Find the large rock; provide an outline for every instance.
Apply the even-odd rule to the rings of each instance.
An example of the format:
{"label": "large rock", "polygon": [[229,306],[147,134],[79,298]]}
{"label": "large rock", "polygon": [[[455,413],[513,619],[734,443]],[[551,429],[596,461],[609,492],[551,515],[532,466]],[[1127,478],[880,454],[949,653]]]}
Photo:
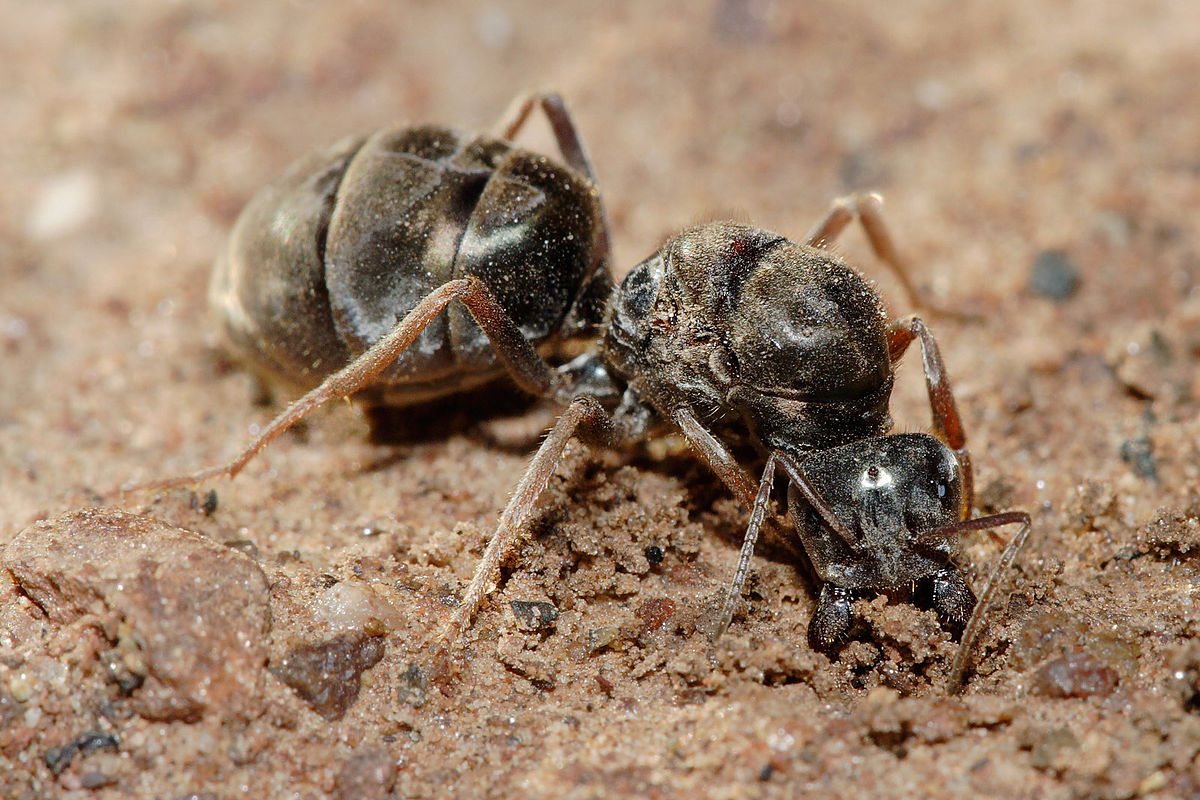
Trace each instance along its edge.
{"label": "large rock", "polygon": [[257,565],[244,554],[214,543],[193,532],[171,527],[153,518],[109,509],[84,509],[32,526],[21,533],[5,548],[0,564],[10,570],[23,590],[56,622],[68,623],[90,613],[116,644],[126,666],[143,680],[130,698],[141,715],[155,719],[194,719],[207,711],[246,718],[257,715],[270,625],[267,580]]}

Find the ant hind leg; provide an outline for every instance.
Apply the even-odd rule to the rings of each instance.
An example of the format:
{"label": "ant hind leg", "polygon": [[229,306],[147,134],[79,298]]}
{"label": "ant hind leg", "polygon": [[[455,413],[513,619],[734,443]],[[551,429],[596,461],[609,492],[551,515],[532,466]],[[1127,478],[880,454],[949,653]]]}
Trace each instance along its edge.
{"label": "ant hind leg", "polygon": [[894,322],[889,327],[887,333],[890,361],[896,364],[912,342],[919,339],[935,435],[956,453],[963,474],[963,518],[969,518],[973,508],[973,468],[969,452],[966,446],[966,436],[954,398],[950,381],[935,338],[918,316],[910,315]]}
{"label": "ant hind leg", "polygon": [[413,343],[430,322],[453,300],[462,301],[488,337],[500,359],[517,384],[533,395],[568,400],[570,389],[555,371],[540,356],[480,279],[469,277],[448,282],[426,296],[384,337],[340,370],[286,408],[239,454],[226,463],[184,475],[140,483],[126,484],[117,491],[121,494],[188,486],[221,476],[234,477],[267,445],[313,410],[336,398],[350,396],[367,385]]}

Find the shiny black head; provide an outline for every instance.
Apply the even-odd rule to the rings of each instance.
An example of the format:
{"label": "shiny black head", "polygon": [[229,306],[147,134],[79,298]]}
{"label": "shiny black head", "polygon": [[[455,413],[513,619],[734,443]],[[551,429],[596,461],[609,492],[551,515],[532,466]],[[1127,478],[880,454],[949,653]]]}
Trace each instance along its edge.
{"label": "shiny black head", "polygon": [[956,537],[940,538],[933,532],[958,522],[963,516],[963,474],[953,452],[932,435],[908,433],[866,439],[811,455],[800,464],[807,483],[824,509],[807,500],[798,488],[791,489],[790,506],[805,548],[820,578],[844,589],[883,589],[908,585],[947,567],[956,548]]}

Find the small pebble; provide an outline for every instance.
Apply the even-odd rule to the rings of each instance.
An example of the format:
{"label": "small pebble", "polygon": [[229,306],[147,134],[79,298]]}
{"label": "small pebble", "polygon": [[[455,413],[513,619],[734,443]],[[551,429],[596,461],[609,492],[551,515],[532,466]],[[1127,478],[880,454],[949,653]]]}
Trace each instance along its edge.
{"label": "small pebble", "polygon": [[1128,440],[1121,444],[1120,453],[1122,460],[1131,466],[1136,474],[1143,479],[1154,481],[1158,480],[1156,465],[1153,455],[1152,444],[1148,438],[1144,437],[1138,439]]}
{"label": "small pebble", "polygon": [[13,699],[20,703],[26,702],[32,697],[35,686],[34,682],[27,672],[21,672],[12,676],[8,682],[8,690]]}
{"label": "small pebble", "polygon": [[587,635],[586,647],[589,653],[594,653],[604,649],[612,645],[617,641],[620,634],[620,629],[613,626],[604,626],[590,631]]}
{"label": "small pebble", "polygon": [[1050,661],[1039,668],[1035,674],[1032,689],[1033,693],[1056,698],[1081,698],[1110,695],[1115,689],[1118,681],[1117,672],[1099,659],[1083,650],[1076,649]]}
{"label": "small pebble", "polygon": [[78,736],[68,744],[48,750],[43,757],[44,762],[53,774],[57,776],[70,765],[76,755],[81,753],[85,755],[98,749],[108,749],[117,750],[119,745],[117,738],[111,735],[97,732],[89,732]]}
{"label": "small pebble", "polygon": [[399,701],[415,708],[421,707],[426,701],[429,685],[429,681],[418,664],[410,663],[400,680],[401,684],[397,693]]}
{"label": "small pebble", "polygon": [[1027,282],[1027,289],[1034,294],[1059,303],[1075,294],[1079,285],[1079,271],[1063,250],[1049,250],[1041,253],[1036,257]]}
{"label": "small pebble", "polygon": [[316,601],[314,611],[314,621],[331,634],[348,634],[375,633],[400,626],[399,612],[365,583],[357,580],[347,580],[335,584],[325,590]]}
{"label": "small pebble", "polygon": [[513,600],[511,606],[518,623],[518,627],[524,631],[531,632],[551,628],[559,615],[558,610],[550,602],[520,601]]}
{"label": "small pebble", "polygon": [[343,635],[321,643],[296,647],[289,651],[278,665],[269,668],[272,673],[309,703],[318,714],[330,721],[340,718],[357,698],[361,685],[361,673],[377,664],[386,654],[382,636]]}
{"label": "small pebble", "polygon": [[333,797],[357,800],[382,800],[390,795],[396,780],[397,772],[395,760],[388,753],[386,749],[379,747],[366,747],[353,755],[344,763],[335,783]]}

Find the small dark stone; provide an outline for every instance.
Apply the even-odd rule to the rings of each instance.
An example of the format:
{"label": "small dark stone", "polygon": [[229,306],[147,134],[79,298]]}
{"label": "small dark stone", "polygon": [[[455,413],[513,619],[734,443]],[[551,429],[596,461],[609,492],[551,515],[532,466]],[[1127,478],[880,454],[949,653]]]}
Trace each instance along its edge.
{"label": "small dark stone", "polygon": [[415,708],[421,707],[426,702],[429,684],[428,679],[417,664],[411,663],[401,677],[401,685],[397,693],[399,701]]}
{"label": "small dark stone", "polygon": [[1103,661],[1081,649],[1075,649],[1046,663],[1035,672],[1032,689],[1035,694],[1058,698],[1079,698],[1110,695],[1115,689],[1118,681],[1117,672]]}
{"label": "small dark stone", "polygon": [[545,629],[551,627],[559,615],[555,606],[547,602],[512,601],[511,606],[519,626],[522,630],[530,632]]}
{"label": "small dark stone", "polygon": [[1070,297],[1077,291],[1080,279],[1078,269],[1069,258],[1065,251],[1057,250],[1048,250],[1041,253],[1036,257],[1027,282],[1027,290],[1034,294],[1059,303]]}
{"label": "small dark stone", "polygon": [[117,738],[112,735],[93,732],[82,734],[75,739],[73,743],[82,753],[86,754],[98,749],[110,749],[114,750],[118,749],[119,744]]}
{"label": "small dark stone", "polygon": [[1131,466],[1136,474],[1142,478],[1153,481],[1158,481],[1156,465],[1153,455],[1152,443],[1146,436],[1138,439],[1128,440],[1122,443],[1120,450],[1122,460]]}
{"label": "small dark stone", "polygon": [[76,754],[77,750],[68,744],[64,746],[50,749],[43,756],[43,760],[53,775],[57,777],[69,764]]}
{"label": "small dark stone", "polygon": [[382,636],[351,634],[337,637],[318,644],[301,646],[288,651],[278,666],[269,667],[272,673],[295,691],[322,716],[331,721],[340,718],[357,698],[361,684],[361,673],[377,664],[384,656],[385,648]]}
{"label": "small dark stone", "polygon": [[97,732],[88,732],[78,736],[69,743],[60,747],[50,749],[44,754],[43,759],[49,769],[56,777],[68,767],[78,753],[87,754],[95,750],[104,748],[116,750],[119,745],[117,738],[111,735]]}
{"label": "small dark stone", "polygon": [[658,566],[664,561],[664,552],[660,546],[652,545],[645,548],[644,554],[651,566]]}
{"label": "small dark stone", "polygon": [[218,496],[216,490],[214,489],[209,491],[205,494],[204,499],[200,507],[201,512],[207,516],[212,516],[218,508]]}

